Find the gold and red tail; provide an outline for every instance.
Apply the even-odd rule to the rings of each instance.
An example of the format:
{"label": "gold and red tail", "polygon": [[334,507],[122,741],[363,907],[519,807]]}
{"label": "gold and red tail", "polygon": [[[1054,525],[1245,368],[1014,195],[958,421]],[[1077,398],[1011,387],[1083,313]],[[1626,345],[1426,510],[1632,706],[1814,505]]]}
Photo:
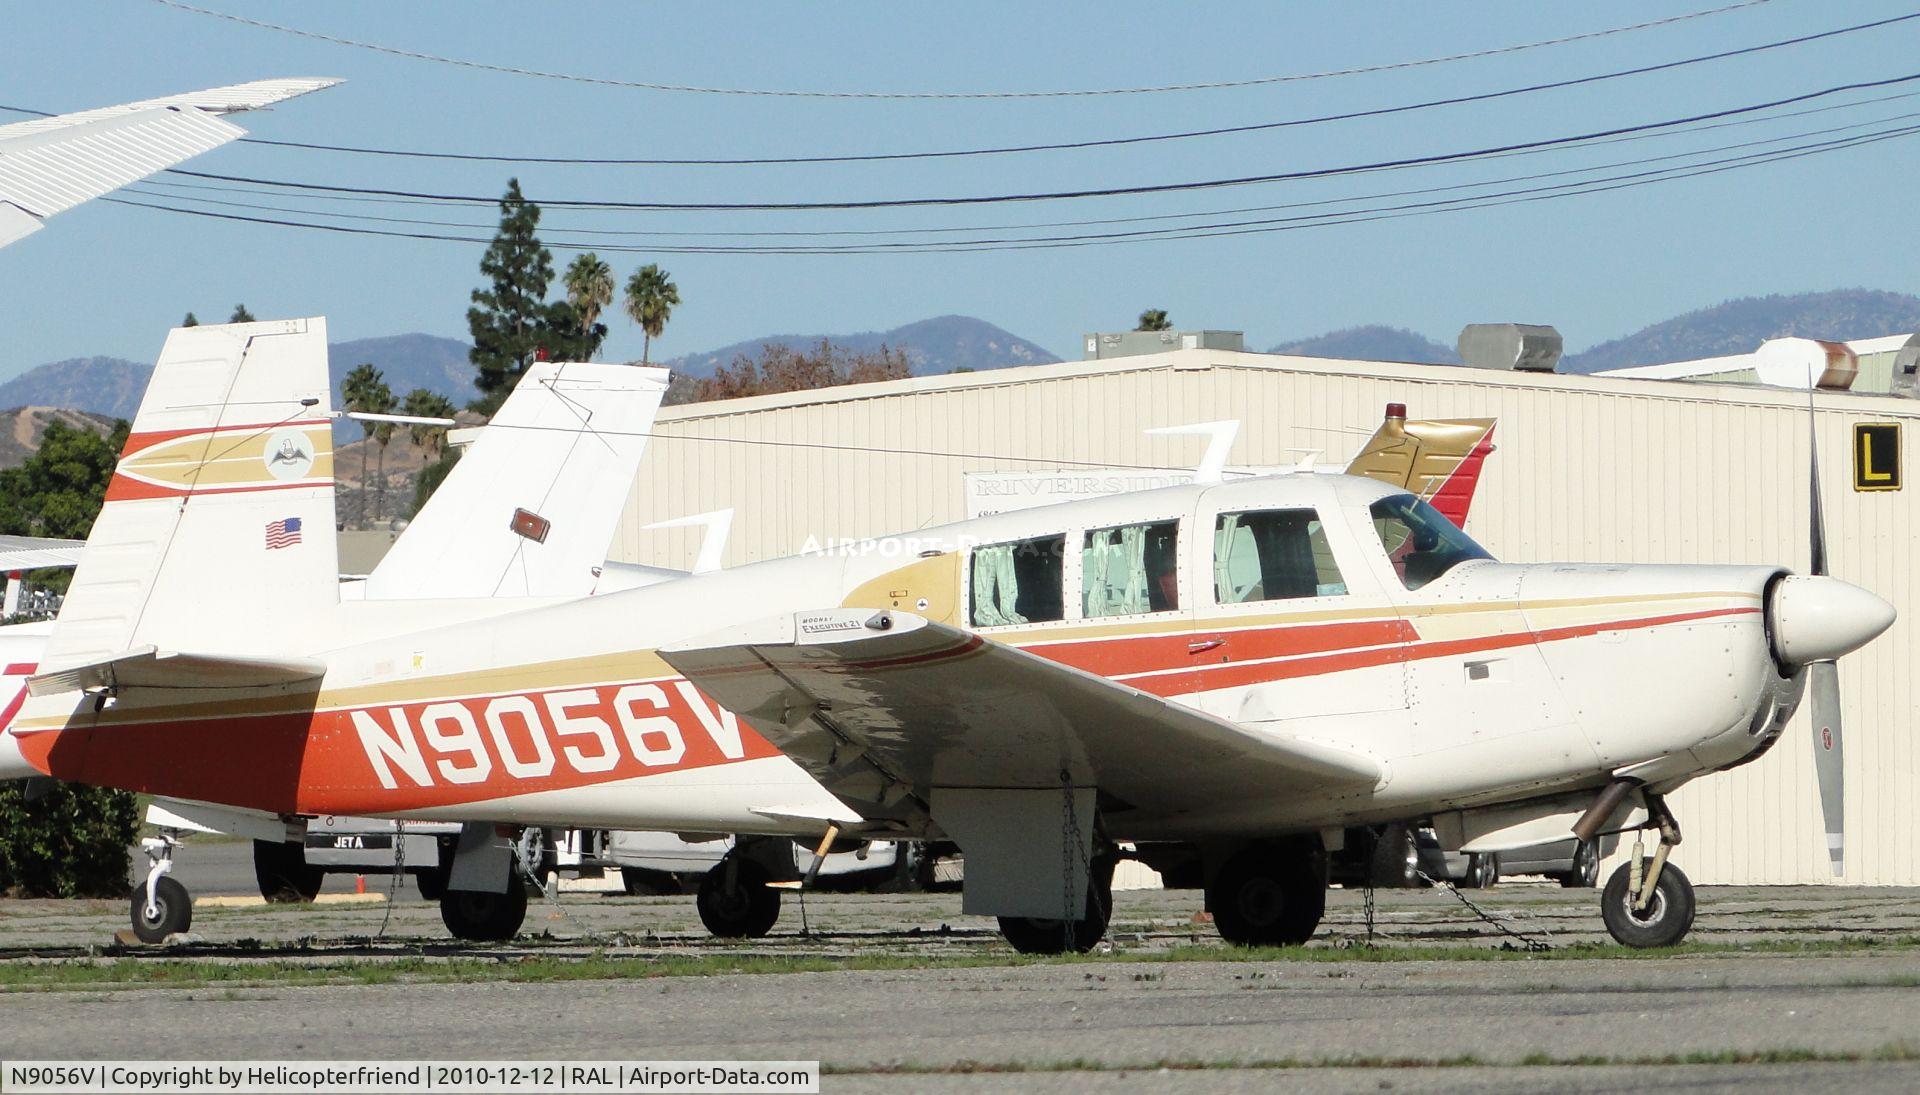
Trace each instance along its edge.
{"label": "gold and red tail", "polygon": [[1429,503],[1456,524],[1464,526],[1486,458],[1494,451],[1492,438],[1497,419],[1430,420],[1408,420],[1405,404],[1389,404],[1384,422],[1347,466],[1347,474],[1371,478],[1408,489]]}

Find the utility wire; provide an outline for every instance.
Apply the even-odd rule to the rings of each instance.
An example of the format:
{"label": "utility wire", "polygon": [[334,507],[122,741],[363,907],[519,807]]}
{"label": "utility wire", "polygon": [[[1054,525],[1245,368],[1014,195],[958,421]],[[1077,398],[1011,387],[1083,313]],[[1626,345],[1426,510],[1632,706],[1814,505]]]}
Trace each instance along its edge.
{"label": "utility wire", "polygon": [[1076,141],[921,151],[805,156],[727,158],[609,158],[534,156],[436,152],[252,138],[241,138],[244,143],[291,148],[400,158],[573,166],[754,166],[909,161],[1085,150],[1239,135],[1390,116],[1452,106],[1486,102],[1594,84],[1766,52],[1920,19],[1920,10],[1903,15],[1749,46],[1601,73],[1498,90],[1381,107],[1240,125]]}
{"label": "utility wire", "polygon": [[[944,253],[1041,249],[1256,234],[1370,222],[1606,192],[1786,160],[1919,134],[1920,125],[1738,158],[1715,165],[1691,165],[1629,175],[1494,194],[1268,221],[1187,226],[1136,232],[1007,240],[922,241],[908,244],[866,244],[846,246],[763,245],[734,247],[715,245],[649,246],[626,244],[551,244],[561,250],[688,254],[821,255]],[[100,201],[208,218],[351,234],[468,243],[488,243],[491,237],[467,237],[292,221],[217,212],[109,197]]]}
{"label": "utility wire", "polygon": [[[1317,202],[1272,204],[1165,214],[931,228],[800,230],[599,230],[603,235],[673,238],[726,237],[786,237],[883,236],[951,233],[965,231],[1006,231],[1163,221],[1262,212],[1341,202],[1350,199],[1325,199]],[[243,208],[332,216],[337,215],[318,210],[196,198],[198,192],[296,198],[307,201],[398,206],[435,206],[449,203],[432,200],[325,194],[288,195],[282,190],[217,183],[186,183],[147,178],[134,191],[177,200],[197,200]],[[1484,160],[1538,155],[1575,148],[1596,148],[1610,145],[1664,139],[1729,128],[1746,127],[1914,98],[1920,91],[1910,91],[1803,110],[1608,138],[1545,149],[1526,149],[1486,156]],[[1352,200],[1393,197],[1469,187],[1482,184],[1470,183],[1449,186],[1379,193]],[[464,223],[420,220],[415,223],[455,227],[491,227]],[[1907,115],[1898,115],[1856,125],[1875,124]],[[1841,131],[1855,126],[1844,126],[1812,133]],[[368,221],[386,219],[367,214]],[[153,194],[154,187],[170,193]],[[1534,177],[1520,176],[1502,182]]]}
{"label": "utility wire", "polygon": [[547,71],[488,63],[398,48],[315,32],[191,5],[177,0],[151,0],[161,6],[256,28],[393,56],[503,74],[626,89],[750,97],[880,100],[979,100],[1056,98],[1146,94],[1226,89],[1297,82],[1415,68],[1522,52],[1670,25],[1760,6],[1772,0],[1749,0],[1644,22],[1532,42],[1429,58],[1308,73],[1251,78],[1243,80],[1117,88],[1038,91],[980,92],[891,92],[729,88],[627,80]]}
{"label": "utility wire", "polygon": [[[643,240],[698,238],[838,238],[922,236],[985,231],[1024,231],[1050,228],[1147,223],[1319,207],[1477,189],[1686,159],[1850,131],[1920,117],[1920,112],[1908,112],[1853,123],[1653,156],[1535,173],[1436,186],[1232,209],[1029,224],[881,229],[684,231],[649,229],[579,228],[548,224],[542,226],[542,237],[568,236],[617,237]],[[495,224],[344,212],[156,191],[147,183],[127,187],[129,192],[148,197],[216,206],[370,223],[493,231]]]}
{"label": "utility wire", "polygon": [[[1098,198],[1195,191],[1332,177],[1385,170],[1459,162],[1522,150],[1553,147],[1743,115],[1847,92],[1901,85],[1920,80],[1920,72],[1881,80],[1856,82],[1750,105],[1560,137],[1510,143],[1469,150],[1332,167],[1182,182],[1004,194],[806,202],[661,202],[578,199],[541,199],[539,205],[551,208],[667,210],[680,211],[806,211],[978,205]],[[172,168],[168,175],[296,190],[423,199],[493,206],[499,199],[478,196],[300,182]]]}

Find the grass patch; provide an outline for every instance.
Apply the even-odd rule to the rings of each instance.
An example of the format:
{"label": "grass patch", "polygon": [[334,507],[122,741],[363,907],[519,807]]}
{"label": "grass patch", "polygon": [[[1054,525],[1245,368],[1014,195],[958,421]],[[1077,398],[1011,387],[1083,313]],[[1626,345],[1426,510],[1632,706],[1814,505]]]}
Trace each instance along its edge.
{"label": "grass patch", "polygon": [[[876,953],[847,956],[705,953],[700,954],[555,956],[525,955],[328,959],[319,951],[311,958],[262,956],[221,961],[155,951],[149,956],[77,960],[0,962],[0,992],[125,990],[147,988],[196,988],[216,985],[288,987],[408,983],[545,982],[835,972],[930,971],[1051,965],[1230,963],[1556,962],[1619,959],[1650,961],[1680,957],[1739,957],[1759,954],[1820,956],[1903,953],[1920,950],[1920,936],[1894,938],[1690,944],[1664,951],[1637,951],[1613,945],[1581,944],[1539,953],[1468,946],[1282,947],[1179,946],[1162,951],[1035,957],[992,951],[963,955],[893,955]],[[1883,987],[1906,987],[1920,981],[1920,976],[1897,975]],[[1158,980],[1160,973],[1131,974],[1132,980]],[[1882,981],[1867,980],[1852,987],[1882,987]]]}
{"label": "grass patch", "polygon": [[1535,1053],[1513,1060],[1492,1059],[1469,1054],[1440,1057],[1349,1056],[1268,1058],[1242,1061],[1181,1058],[1118,1063],[1077,1059],[1048,1062],[992,1062],[964,1061],[941,1065],[904,1063],[870,1066],[822,1065],[822,1075],[949,1075],[1087,1072],[1119,1073],[1169,1071],[1350,1069],[1438,1069],[1492,1067],[1560,1068],[1579,1067],[1651,1067],[1900,1062],[1920,1061],[1920,1046],[1902,1041],[1865,1051],[1821,1051],[1803,1048],[1712,1051],[1650,1056],[1561,1056]]}

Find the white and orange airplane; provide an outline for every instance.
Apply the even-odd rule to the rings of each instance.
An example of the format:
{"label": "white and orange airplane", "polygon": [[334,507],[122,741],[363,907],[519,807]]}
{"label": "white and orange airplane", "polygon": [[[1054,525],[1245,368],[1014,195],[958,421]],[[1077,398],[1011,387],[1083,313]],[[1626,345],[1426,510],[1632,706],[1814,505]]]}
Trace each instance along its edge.
{"label": "white and orange airplane", "polygon": [[[1692,888],[1666,857],[1680,834],[1662,796],[1688,780],[1753,758],[1775,741],[1817,667],[1873,639],[1894,617],[1884,600],[1839,580],[1767,567],[1518,565],[1498,563],[1420,496],[1377,480],[1309,473],[1210,482],[1009,513],[873,541],[858,553],[785,558],[599,596],[534,606],[497,599],[341,602],[330,537],[284,542],[291,522],[331,525],[325,368],[301,347],[314,321],[292,321],[226,355],[164,353],[13,735],[36,770],[266,818],[338,813],[466,821],[442,915],[467,938],[510,936],[525,912],[496,823],[787,836],[947,837],[967,855],[966,911],[997,916],[1011,943],[1029,952],[1088,947],[1105,928],[1107,876],[1122,841],[1151,863],[1199,862],[1218,929],[1233,943],[1301,943],[1316,929],[1324,903],[1326,844],[1347,826],[1429,817],[1454,847],[1483,852],[1606,831],[1658,831],[1658,850],[1621,868],[1602,895],[1602,914],[1616,938],[1636,946],[1675,943],[1692,922]],[[702,917],[730,935],[765,932],[779,909],[764,862],[736,854],[702,885]],[[179,920],[184,894],[158,871],[134,908],[153,930]],[[317,454],[311,465],[275,463],[288,438]]]}

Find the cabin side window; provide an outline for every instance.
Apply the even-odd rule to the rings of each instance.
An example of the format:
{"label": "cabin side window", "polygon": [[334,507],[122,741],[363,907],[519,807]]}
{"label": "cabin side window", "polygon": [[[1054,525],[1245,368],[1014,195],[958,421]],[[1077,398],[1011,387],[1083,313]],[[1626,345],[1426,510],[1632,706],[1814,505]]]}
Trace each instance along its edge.
{"label": "cabin side window", "polygon": [[1178,609],[1177,521],[1090,530],[1084,536],[1082,555],[1082,616],[1092,618],[1174,610]]}
{"label": "cabin side window", "polygon": [[1342,595],[1348,592],[1315,511],[1308,509],[1258,511],[1220,514],[1216,522],[1214,552],[1214,584],[1216,604],[1229,604]]}
{"label": "cabin side window", "polygon": [[1060,620],[1064,618],[1064,579],[1065,535],[1059,535],[974,548],[971,558],[971,625],[985,627]]}

